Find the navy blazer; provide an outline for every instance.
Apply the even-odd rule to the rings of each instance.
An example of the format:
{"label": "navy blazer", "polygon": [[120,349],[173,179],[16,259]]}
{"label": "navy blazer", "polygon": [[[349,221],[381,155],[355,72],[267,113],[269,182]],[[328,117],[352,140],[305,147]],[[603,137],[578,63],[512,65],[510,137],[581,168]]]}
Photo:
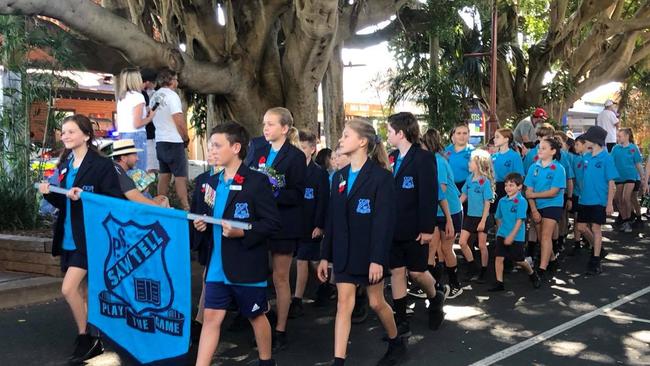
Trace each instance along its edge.
{"label": "navy blazer", "polygon": [[[419,144],[413,144],[403,159],[394,179],[394,184],[396,189],[398,218],[395,231],[394,240],[399,241],[406,241],[415,240],[420,233],[433,233],[436,222],[438,199],[438,183],[436,162],[433,154],[421,148]],[[390,161],[397,161],[399,151],[395,150],[390,155]]]}
{"label": "navy blazer", "polygon": [[[284,174],[286,186],[280,190],[276,201],[280,214],[281,226],[280,231],[271,239],[294,239],[299,240],[302,236],[302,210],[305,184],[306,158],[304,154],[301,150],[294,146],[287,140],[278,152],[271,166],[280,174]],[[255,151],[254,158],[250,165],[251,168],[257,169],[259,165],[259,161],[261,157],[268,157],[272,145],[267,143],[266,145],[260,148]]]}
{"label": "navy blazer", "polygon": [[361,169],[348,195],[346,186],[339,192],[340,183],[348,181],[350,166],[343,168],[334,175],[331,189],[327,223],[321,251],[321,258],[333,263],[334,272],[343,272],[355,275],[367,275],[370,263],[376,263],[387,267],[396,218],[395,203],[396,198],[394,186],[390,172],[368,159]]}
{"label": "navy blazer", "polygon": [[[194,181],[194,190],[192,196],[190,207],[190,212],[196,213],[197,212],[211,212],[209,207],[203,198],[203,193],[201,189],[208,181],[212,174],[212,170],[209,170],[197,176]],[[205,266],[207,263],[209,255],[208,248],[209,250],[209,244],[202,242],[209,237],[201,234],[204,234],[194,230],[190,230],[190,246],[192,250],[198,251],[198,260],[200,264]],[[190,229],[194,228],[192,222],[190,222]],[[211,230],[211,226],[209,226],[207,230]]]}
{"label": "navy blazer", "polygon": [[[99,153],[93,150],[88,150],[80,166],[72,186],[81,188],[85,191],[96,193],[119,198],[124,198],[113,162]],[[68,198],[64,195],[55,193],[44,194],[44,198],[59,210],[54,228],[52,251],[52,256],[57,256],[61,254],[64,231],[64,225],[67,212],[66,202]],[[85,255],[86,251],[86,241],[82,200],[72,201],[70,207],[71,222],[73,238],[77,249]],[[59,178],[59,186],[64,187],[69,168],[66,165],[61,171]]]}
{"label": "navy blazer", "polygon": [[[230,190],[222,218],[228,220],[233,220],[247,222],[252,224],[252,229],[244,231],[244,238],[230,238],[222,237],[221,253],[224,273],[230,282],[237,283],[254,283],[265,281],[268,277],[269,273],[267,239],[279,229],[279,215],[267,177],[263,174],[252,170],[242,164],[236,173],[244,178],[241,190]],[[207,253],[206,264],[208,268],[214,243],[212,225],[208,225],[204,233],[192,228],[192,234],[198,244],[208,248],[198,251]],[[196,214],[213,216],[213,208],[206,204],[201,193],[198,198],[204,203],[196,205]],[[220,174],[216,174],[207,178],[203,184],[209,185],[216,191],[218,185]],[[247,209],[243,218],[241,208],[244,204]],[[202,186],[197,186],[195,190],[202,191]],[[240,213],[235,217],[236,212]]]}
{"label": "navy blazer", "polygon": [[327,211],[327,207],[329,199],[329,178],[328,173],[311,160],[307,168],[305,183],[305,188],[303,212],[303,223],[302,242],[320,242],[321,238],[312,239],[312,232],[317,227],[324,230]]}
{"label": "navy blazer", "polygon": [[270,144],[266,140],[264,136],[259,136],[251,139],[249,143],[246,157],[244,160],[244,164],[247,166],[251,166],[257,150],[264,147],[264,146]]}

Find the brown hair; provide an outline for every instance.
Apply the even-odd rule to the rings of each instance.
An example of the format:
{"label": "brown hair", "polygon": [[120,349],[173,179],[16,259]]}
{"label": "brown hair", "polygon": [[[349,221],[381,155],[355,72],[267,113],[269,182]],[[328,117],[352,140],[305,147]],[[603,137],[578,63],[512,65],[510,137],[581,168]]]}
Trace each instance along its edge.
{"label": "brown hair", "polygon": [[444,146],[441,141],[441,137],[439,132],[435,129],[429,128],[421,138],[422,143],[426,148],[428,150],[433,153],[440,153],[444,151]]}
{"label": "brown hair", "polygon": [[299,141],[302,142],[306,142],[310,144],[310,146],[315,147],[317,146],[317,138],[315,134],[309,131],[304,130],[300,130],[299,133]]}
{"label": "brown hair", "polygon": [[566,143],[569,138],[567,134],[565,132],[561,131],[555,131],[553,136],[560,139],[562,143]]}
{"label": "brown hair", "polygon": [[629,142],[633,144],[635,143],[634,140],[634,136],[632,128],[626,127],[625,128],[621,128],[618,130],[626,134],[629,138]]}
{"label": "brown hair", "polygon": [[498,133],[505,138],[506,138],[509,140],[509,144],[512,144],[514,140],[514,137],[513,132],[511,129],[507,128],[500,128],[495,131],[495,133]]}
{"label": "brown hair", "polygon": [[406,139],[411,143],[417,143],[420,138],[420,131],[418,123],[416,117],[412,113],[408,112],[402,112],[395,114],[388,116],[388,123],[395,132],[396,133],[402,131]]}
{"label": "brown hair", "polygon": [[371,160],[373,161],[385,169],[390,170],[390,166],[387,153],[381,140],[377,134],[371,123],[361,119],[355,118],[347,122],[346,125],[357,133],[362,138],[367,140],[367,152]]}
{"label": "brown hair", "polygon": [[177,73],[174,71],[168,68],[163,68],[158,72],[157,79],[157,85],[160,87],[165,87],[170,86],[174,78],[177,77]]}
{"label": "brown hair", "polygon": [[537,128],[536,135],[539,139],[550,136],[554,136],[553,135],[555,131],[554,127],[552,125],[548,123],[543,123]]}
{"label": "brown hair", "polygon": [[227,121],[223,123],[216,126],[211,130],[210,135],[211,136],[215,134],[224,134],[226,138],[231,146],[236,143],[240,143],[240,150],[238,156],[242,161],[246,158],[248,146],[250,140],[250,136],[248,132],[245,127],[238,123],[234,121]]}
{"label": "brown hair", "polygon": [[[94,133],[93,124],[87,116],[79,114],[74,115],[66,117],[63,121],[62,125],[69,122],[74,122],[79,128],[83,134],[89,137],[88,141],[86,143],[88,149],[97,152],[99,152],[93,143],[95,138]],[[64,149],[59,157],[59,161],[57,167],[60,172],[68,163],[67,161],[69,157],[73,150],[68,149]]]}

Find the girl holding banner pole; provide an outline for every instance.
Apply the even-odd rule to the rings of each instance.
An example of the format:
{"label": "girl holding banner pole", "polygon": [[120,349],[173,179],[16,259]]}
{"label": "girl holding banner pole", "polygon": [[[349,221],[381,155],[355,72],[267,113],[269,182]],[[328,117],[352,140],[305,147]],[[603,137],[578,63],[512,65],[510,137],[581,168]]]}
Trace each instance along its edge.
{"label": "girl holding banner pole", "polygon": [[53,256],[61,256],[61,267],[65,274],[62,286],[62,293],[71,309],[78,329],[74,350],[69,359],[71,363],[79,363],[103,353],[103,346],[100,339],[87,333],[87,297],[84,280],[87,273],[86,239],[83,218],[82,203],[79,199],[81,191],[86,191],[123,198],[118,179],[112,161],[102,156],[93,143],[94,135],[92,123],[85,115],[73,115],[63,121],[61,138],[65,148],[59,160],[58,168],[59,174],[59,185],[70,190],[67,196],[50,193],[49,183],[40,183],[39,188],[45,199],[59,210],[54,232],[52,247]]}

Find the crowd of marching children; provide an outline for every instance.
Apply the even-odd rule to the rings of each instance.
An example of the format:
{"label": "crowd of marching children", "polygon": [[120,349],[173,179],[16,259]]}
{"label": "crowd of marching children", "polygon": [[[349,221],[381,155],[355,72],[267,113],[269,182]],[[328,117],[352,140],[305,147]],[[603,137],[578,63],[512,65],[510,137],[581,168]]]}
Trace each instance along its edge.
{"label": "crowd of marching children", "polygon": [[[450,132],[451,145],[445,146],[440,132],[432,128],[422,135],[416,119],[411,113],[397,113],[388,118],[388,143],[394,148],[390,154],[371,124],[359,119],[348,120],[335,149],[317,151],[317,137],[310,132],[295,130],[290,110],[272,107],[263,117],[263,137],[251,140],[245,128],[234,121],[220,124],[210,132],[208,153],[211,169],[197,178],[190,209],[194,213],[252,224],[250,231],[194,220],[191,241],[205,270],[200,309],[193,326],[198,342],[197,365],[210,365],[220,339],[222,325],[227,311],[235,305],[240,317],[249,321],[254,331],[260,365],[275,365],[272,355],[289,346],[288,320],[305,314],[304,298],[311,268],[320,282],[314,304],[320,307],[336,296],[336,312],[333,366],[345,364],[351,326],[369,307],[376,313],[384,329],[389,347],[377,365],[397,365],[406,355],[405,337],[411,334],[407,314],[407,294],[427,299],[428,328],[436,331],[444,320],[443,303],[462,295],[466,282],[493,283],[488,291],[505,291],[504,268],[519,265],[527,274],[533,288],[545,286],[552,277],[561,255],[587,254],[587,274],[598,275],[607,252],[602,244],[602,226],[617,207],[616,228],[629,233],[642,218],[638,201],[639,191],[647,192],[647,176],[642,167],[642,158],[630,129],[619,129],[617,145],[608,153],[605,141],[606,131],[596,125],[574,139],[544,123],[536,127],[537,143],[529,149],[514,143],[511,129],[499,129],[484,149],[469,145],[469,127],[461,123]],[[50,194],[47,183],[40,186],[46,198],[60,209],[53,250],[62,256],[62,266],[67,272],[62,288],[76,319],[80,336],[74,358],[86,359],[99,340],[87,335],[83,297],[77,291],[87,270],[79,184],[93,184],[97,193],[123,197],[114,167],[92,148],[92,126],[80,115],[65,121],[62,132],[68,156],[62,158],[60,183],[71,190],[68,198]],[[271,315],[267,293],[269,273],[274,285],[276,310]],[[458,241],[467,271],[460,271],[454,245]],[[292,296],[289,272],[295,255],[297,274]],[[494,260],[495,278],[489,278],[488,266]],[[120,158],[115,160],[125,169],[133,165]],[[126,153],[134,154],[138,149],[125,145]],[[384,290],[389,284],[391,299],[385,299]],[[573,242],[565,241],[573,225]]]}

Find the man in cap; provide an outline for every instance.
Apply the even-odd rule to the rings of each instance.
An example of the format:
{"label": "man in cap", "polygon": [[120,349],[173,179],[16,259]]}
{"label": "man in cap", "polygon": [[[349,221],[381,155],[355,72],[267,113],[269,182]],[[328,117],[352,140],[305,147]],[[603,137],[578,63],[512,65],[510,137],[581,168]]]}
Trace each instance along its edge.
{"label": "man in cap", "polygon": [[525,118],[519,122],[513,132],[515,142],[522,144],[529,149],[533,147],[536,139],[536,129],[538,124],[543,122],[549,117],[543,108],[536,108],[531,116]]}
{"label": "man in cap", "polygon": [[147,197],[137,189],[134,181],[128,176],[126,172],[134,168],[138,160],[137,152],[142,151],[141,149],[137,149],[132,138],[113,141],[113,151],[110,157],[112,157],[122,192],[128,200],[147,204],[165,207],[169,207],[169,203],[167,197],[160,195],[156,197],[152,200]]}
{"label": "man in cap", "polygon": [[604,107],[605,107],[603,111],[598,114],[596,121],[596,125],[601,127],[607,132],[607,136],[605,140],[608,152],[611,152],[612,148],[616,145],[617,139],[617,130],[620,124],[619,120],[616,113],[616,104],[613,100],[609,99],[605,102]]}

